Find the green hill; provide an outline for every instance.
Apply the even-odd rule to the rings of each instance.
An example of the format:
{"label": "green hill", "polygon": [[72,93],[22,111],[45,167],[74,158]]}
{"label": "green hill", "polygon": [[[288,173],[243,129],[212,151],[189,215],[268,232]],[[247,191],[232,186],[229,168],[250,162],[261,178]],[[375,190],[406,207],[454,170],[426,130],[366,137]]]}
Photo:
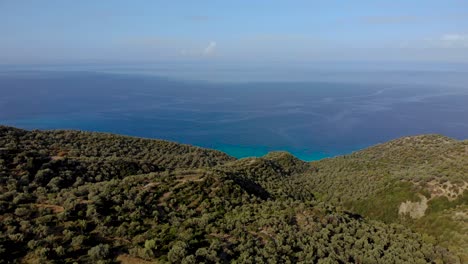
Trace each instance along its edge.
{"label": "green hill", "polygon": [[459,141],[438,135],[425,135],[398,139],[345,156],[310,163],[316,170],[303,175],[302,180],[320,200],[329,201],[336,206],[342,206],[348,210],[370,218],[390,223],[399,223],[404,224],[419,232],[427,235],[426,240],[445,246],[461,257],[464,262],[468,262],[468,141]]}
{"label": "green hill", "polygon": [[[438,136],[424,136],[397,140],[346,156],[310,163],[306,163],[285,152],[275,152],[260,158],[235,159],[221,152],[164,141],[76,131],[28,131],[7,127],[0,128],[0,263],[274,263],[456,263],[464,260],[466,236],[466,196],[463,192],[467,169],[466,143]],[[428,206],[420,218],[412,218],[421,207],[417,202],[426,197]]]}

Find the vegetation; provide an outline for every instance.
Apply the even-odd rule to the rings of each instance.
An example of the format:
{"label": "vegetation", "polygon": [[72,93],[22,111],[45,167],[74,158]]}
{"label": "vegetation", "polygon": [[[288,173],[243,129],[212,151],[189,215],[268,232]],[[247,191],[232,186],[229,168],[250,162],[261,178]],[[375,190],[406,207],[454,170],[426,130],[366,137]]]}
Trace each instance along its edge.
{"label": "vegetation", "polygon": [[[329,201],[336,206],[342,206],[346,209],[372,219],[383,221],[387,223],[398,223],[403,224],[425,235],[427,239],[449,248],[461,258],[461,262],[468,263],[468,141],[459,141],[439,135],[426,135],[422,136],[408,137],[395,140],[382,144],[348,155],[310,163],[316,169],[303,174],[301,179],[320,200]],[[422,200],[422,196],[428,200],[426,209],[422,208],[424,216],[416,219],[412,219],[399,213],[399,207],[406,201],[417,202]]]}
{"label": "vegetation", "polygon": [[[466,169],[466,159],[458,153],[460,142],[448,139],[444,154],[456,159],[457,167],[444,172],[445,162],[419,161],[418,157],[397,155],[393,146],[380,146],[347,156],[307,164],[285,152],[271,153],[261,158],[235,159],[221,152],[163,141],[75,131],[27,131],[0,126],[0,263],[22,262],[27,263],[251,263],[458,263],[463,255],[463,249],[454,243],[466,243],[465,215],[459,213],[461,209],[467,210],[467,194],[445,199],[441,196],[431,197],[435,187],[431,181],[441,179],[460,187],[466,176],[460,169]],[[424,218],[412,219],[397,212],[401,201],[418,201],[420,194],[431,198]],[[414,165],[425,170],[417,177],[408,176],[402,169]],[[440,157],[430,151],[431,147],[423,153],[428,157]],[[443,173],[444,177],[431,178],[432,173]],[[397,146],[403,148],[412,145],[407,143]]]}

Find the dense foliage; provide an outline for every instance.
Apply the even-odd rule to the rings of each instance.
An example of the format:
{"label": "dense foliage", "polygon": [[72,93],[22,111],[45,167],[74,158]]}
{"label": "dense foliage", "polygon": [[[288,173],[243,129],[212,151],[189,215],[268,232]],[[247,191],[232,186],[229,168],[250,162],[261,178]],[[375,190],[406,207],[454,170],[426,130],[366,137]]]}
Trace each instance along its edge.
{"label": "dense foliage", "polygon": [[[365,190],[369,195],[349,192],[338,182],[342,175],[332,170],[329,159],[322,163],[305,163],[285,152],[271,153],[263,157],[237,160],[223,153],[164,141],[126,137],[107,134],[70,131],[26,131],[0,126],[0,262],[49,263],[152,263],[156,262],[183,263],[447,263],[456,263],[458,258],[434,241],[403,226],[363,218],[359,215],[333,207],[330,203],[321,201],[325,197],[341,207],[346,200],[334,199],[342,189],[342,197],[368,199],[386,188],[372,186]],[[464,203],[439,201],[437,207],[431,207],[433,212],[447,212],[445,208],[454,210]],[[323,175],[328,170],[330,183],[335,181],[337,194],[332,195]],[[351,188],[362,191],[354,183],[343,180]]]}
{"label": "dense foliage", "polygon": [[[468,141],[459,141],[439,135],[424,135],[398,139],[382,144],[345,156],[322,160],[310,163],[316,170],[312,172],[303,173],[301,181],[321,200],[330,202],[336,206],[343,206],[347,209],[364,216],[390,223],[402,223],[421,233],[428,235],[427,240],[438,243],[450,249],[462,258],[462,262],[468,262]],[[415,219],[402,216],[399,212],[399,206],[406,201],[421,202],[423,196],[427,201],[427,209],[423,210],[425,206],[420,206],[425,216]]]}

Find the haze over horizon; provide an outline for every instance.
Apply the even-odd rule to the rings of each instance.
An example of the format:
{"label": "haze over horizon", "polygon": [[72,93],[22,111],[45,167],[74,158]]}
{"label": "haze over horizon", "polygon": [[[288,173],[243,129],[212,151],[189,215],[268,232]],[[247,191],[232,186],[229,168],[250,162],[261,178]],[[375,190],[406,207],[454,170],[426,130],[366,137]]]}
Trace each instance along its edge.
{"label": "haze over horizon", "polygon": [[277,64],[305,62],[323,63],[341,61],[368,61],[374,64],[385,62],[396,65],[400,62],[410,62],[416,65],[428,62],[468,63],[468,2],[459,0],[441,1],[354,1],[350,2],[334,1],[237,1],[233,2],[205,1],[190,2],[174,1],[141,1],[139,5],[124,1],[46,1],[1,1],[0,6],[0,64],[16,65],[21,64],[99,63],[124,64],[128,63],[197,62],[205,64],[266,63]]}

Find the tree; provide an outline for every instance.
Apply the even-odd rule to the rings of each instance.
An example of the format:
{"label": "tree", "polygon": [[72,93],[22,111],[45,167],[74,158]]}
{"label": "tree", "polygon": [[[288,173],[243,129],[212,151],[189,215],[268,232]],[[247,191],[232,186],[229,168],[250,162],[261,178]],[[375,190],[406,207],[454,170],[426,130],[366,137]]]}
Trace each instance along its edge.
{"label": "tree", "polygon": [[187,248],[187,244],[184,242],[180,241],[176,241],[169,252],[168,253],[168,260],[172,263],[180,263],[187,253],[186,248]]}
{"label": "tree", "polygon": [[105,244],[100,244],[88,250],[88,254],[92,260],[103,260],[107,258],[109,254],[109,245]]}

